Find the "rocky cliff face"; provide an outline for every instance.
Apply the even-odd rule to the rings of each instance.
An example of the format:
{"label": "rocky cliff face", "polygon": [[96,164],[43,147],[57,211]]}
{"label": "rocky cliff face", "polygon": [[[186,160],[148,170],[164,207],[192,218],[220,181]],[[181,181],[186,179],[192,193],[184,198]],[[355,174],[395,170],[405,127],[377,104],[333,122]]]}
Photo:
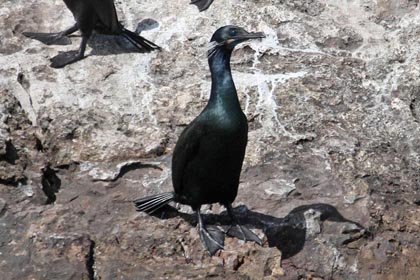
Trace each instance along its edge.
{"label": "rocky cliff face", "polygon": [[[62,1],[5,0],[0,5],[0,217],[0,271],[4,279],[193,279],[209,277],[220,279],[417,279],[420,272],[419,246],[420,184],[420,12],[417,1],[323,0],[264,0],[260,1],[216,0],[207,12],[199,13],[188,1],[138,0],[116,1],[119,18],[127,28],[134,29],[141,19],[152,18],[160,22],[158,27],[141,34],[164,48],[162,52],[138,54],[123,39],[95,34],[90,43],[87,58],[63,69],[50,69],[48,59],[59,52],[78,48],[80,37],[73,37],[71,46],[46,46],[22,36],[21,31],[60,31],[74,22]],[[265,31],[267,38],[241,45],[233,54],[232,68],[241,103],[250,123],[249,142],[235,209],[241,220],[266,239],[264,247],[227,237],[224,251],[210,259],[203,250],[195,227],[196,221],[187,206],[176,206],[156,217],[136,212],[131,202],[134,198],[171,189],[170,157],[179,133],[205,106],[211,88],[206,57],[207,42],[217,27],[235,23],[253,31]],[[209,210],[221,216],[207,215],[209,222],[228,223],[225,210],[215,205]]]}

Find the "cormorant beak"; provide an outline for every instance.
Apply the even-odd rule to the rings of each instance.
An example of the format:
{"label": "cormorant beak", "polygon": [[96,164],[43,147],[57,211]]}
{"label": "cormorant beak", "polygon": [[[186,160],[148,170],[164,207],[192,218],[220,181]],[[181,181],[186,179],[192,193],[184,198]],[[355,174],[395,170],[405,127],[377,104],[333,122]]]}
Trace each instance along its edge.
{"label": "cormorant beak", "polygon": [[233,46],[245,41],[252,39],[254,39],[265,38],[265,34],[262,32],[248,32],[244,30],[242,32],[236,36],[225,41],[226,45],[233,45]]}
{"label": "cormorant beak", "polygon": [[246,32],[245,30],[246,33],[239,35],[240,39],[248,39],[246,40],[250,39],[265,38],[265,34],[262,32]]}

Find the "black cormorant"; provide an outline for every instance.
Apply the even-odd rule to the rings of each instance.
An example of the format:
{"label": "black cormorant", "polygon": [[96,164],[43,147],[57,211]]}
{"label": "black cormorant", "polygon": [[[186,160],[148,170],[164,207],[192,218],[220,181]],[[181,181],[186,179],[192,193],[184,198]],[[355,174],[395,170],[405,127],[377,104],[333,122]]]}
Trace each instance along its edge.
{"label": "black cormorant", "polygon": [[191,2],[190,4],[196,5],[198,8],[200,12],[205,10],[211,5],[214,0],[191,0]]}
{"label": "black cormorant", "polygon": [[55,33],[44,33],[22,32],[27,37],[36,39],[48,45],[53,44],[70,44],[71,42],[67,36],[79,30],[81,30],[82,40],[78,51],[72,51],[59,54],[52,58],[51,66],[55,68],[60,68],[66,65],[77,61],[83,58],[87,42],[94,30],[99,33],[111,35],[122,35],[134,45],[138,49],[145,52],[149,52],[156,49],[161,49],[157,45],[131,31],[124,28],[119,22],[113,0],[64,0],[65,4],[72,13],[76,21],[73,26],[61,32]]}
{"label": "black cormorant", "polygon": [[260,238],[246,227],[239,225],[233,213],[231,204],[236,198],[241,170],[244,158],[247,141],[248,126],[246,117],[241,109],[236,90],[231,73],[230,62],[232,51],[236,45],[247,40],[264,37],[263,33],[250,33],[237,26],[224,26],[215,32],[210,42],[211,47],[208,53],[208,59],[211,72],[212,82],[210,98],[206,107],[186,128],[179,137],[172,157],[172,179],[174,191],[138,199],[134,202],[139,211],[150,213],[155,211],[172,201],[190,205],[197,214],[199,225],[200,236],[205,248],[213,255],[217,250],[223,248],[224,233],[216,228],[205,227],[200,214],[201,205],[206,204],[219,203],[225,206],[234,224],[227,229],[226,233],[242,239],[256,242],[262,244]]}

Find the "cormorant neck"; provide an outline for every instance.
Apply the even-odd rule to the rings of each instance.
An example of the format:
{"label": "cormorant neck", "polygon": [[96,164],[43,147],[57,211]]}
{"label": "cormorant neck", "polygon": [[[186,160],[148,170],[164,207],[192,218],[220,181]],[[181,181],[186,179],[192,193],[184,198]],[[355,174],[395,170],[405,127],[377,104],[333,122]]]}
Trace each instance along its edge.
{"label": "cormorant neck", "polygon": [[229,104],[239,105],[238,99],[235,86],[233,80],[230,67],[230,61],[232,50],[229,50],[222,47],[217,47],[217,49],[209,56],[208,60],[211,73],[212,80],[211,93],[209,101],[209,104],[219,103],[220,102],[229,106]]}

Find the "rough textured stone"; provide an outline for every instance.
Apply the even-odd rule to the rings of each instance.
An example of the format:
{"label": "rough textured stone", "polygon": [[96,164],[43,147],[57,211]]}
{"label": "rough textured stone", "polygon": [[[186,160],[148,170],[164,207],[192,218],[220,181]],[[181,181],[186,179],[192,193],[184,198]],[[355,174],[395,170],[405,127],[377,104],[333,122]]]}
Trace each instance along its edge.
{"label": "rough textured stone", "polygon": [[[127,28],[134,30],[141,19],[151,18],[159,22],[157,28],[142,31],[142,35],[163,47],[163,51],[146,54],[136,53],[124,39],[96,34],[89,43],[86,59],[61,69],[50,69],[48,59],[59,52],[77,48],[81,38],[75,35],[70,46],[46,46],[22,36],[21,31],[60,31],[72,24],[73,18],[61,0],[5,0],[0,5],[0,196],[0,272],[8,279],[401,279],[417,279],[419,274],[420,136],[419,50],[420,14],[417,1],[373,0],[338,1],[334,0],[268,1],[216,0],[206,12],[200,13],[186,1],[116,1],[118,15]],[[249,141],[235,209],[240,221],[252,228],[266,241],[263,247],[226,237],[226,249],[210,259],[203,249],[196,228],[196,219],[187,206],[175,205],[154,217],[136,212],[131,202],[134,198],[171,190],[170,157],[180,131],[205,107],[210,89],[210,78],[206,58],[207,41],[216,28],[227,23],[240,25],[254,31],[264,31],[268,38],[243,44],[233,53],[232,68],[241,104],[249,120]],[[214,205],[203,210],[209,223],[227,224],[229,220],[221,207]]]}

